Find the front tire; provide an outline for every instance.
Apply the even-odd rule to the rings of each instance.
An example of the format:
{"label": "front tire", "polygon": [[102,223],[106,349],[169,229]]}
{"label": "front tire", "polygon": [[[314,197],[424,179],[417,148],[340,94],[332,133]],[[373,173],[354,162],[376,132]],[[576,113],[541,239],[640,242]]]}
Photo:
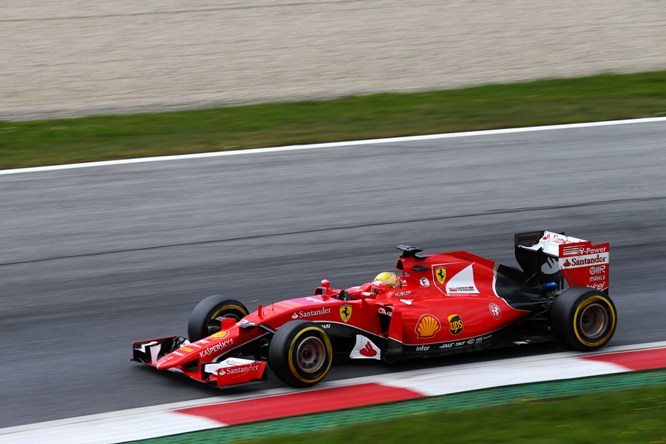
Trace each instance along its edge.
{"label": "front tire", "polygon": [[332,348],[330,340],[324,329],[315,323],[304,321],[290,321],[277,330],[270,343],[268,355],[268,364],[277,377],[288,385],[296,387],[309,387],[321,381],[329,372],[332,362]]}
{"label": "front tire", "polygon": [[230,299],[222,295],[215,295],[205,298],[196,305],[191,314],[188,323],[188,337],[191,343],[209,336],[221,330],[221,318],[226,317],[230,317],[238,321],[244,317],[249,313],[244,304],[236,300]]}
{"label": "front tire", "polygon": [[617,322],[617,312],[613,302],[608,295],[601,291],[585,287],[575,287],[566,290],[556,298],[551,309],[550,322],[554,334],[563,344],[575,350],[590,351],[595,350],[605,345],[613,336]]}

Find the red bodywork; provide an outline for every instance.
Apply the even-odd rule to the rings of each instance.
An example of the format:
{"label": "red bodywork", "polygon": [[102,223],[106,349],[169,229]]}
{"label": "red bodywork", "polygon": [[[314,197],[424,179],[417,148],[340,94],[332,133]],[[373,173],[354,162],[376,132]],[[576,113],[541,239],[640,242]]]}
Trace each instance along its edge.
{"label": "red bodywork", "polygon": [[[182,343],[184,338],[170,337],[134,343],[134,359],[164,370],[181,372],[192,378],[220,386],[265,379],[266,362],[257,351],[268,344],[273,333],[288,321],[307,320],[321,325],[331,337],[335,355],[351,359],[379,359],[389,362],[410,358],[434,356],[460,351],[488,348],[507,338],[505,332],[513,333],[509,340],[520,340],[523,329],[515,327],[546,309],[549,302],[547,291],[536,284],[520,285],[514,277],[509,286],[505,285],[507,271],[500,264],[464,251],[421,256],[413,247],[399,247],[403,253],[397,264],[399,283],[398,288],[383,289],[368,283],[343,290],[330,287],[328,281],[322,281],[314,295],[281,301],[258,309],[238,321],[225,319],[219,332],[193,343]],[[558,243],[559,265],[564,279],[557,285],[587,285],[603,290],[608,288],[608,244],[593,247],[588,241]],[[239,356],[253,355],[253,359],[238,360]],[[596,268],[591,275],[590,268],[606,265],[606,269]],[[542,332],[526,332],[537,336]]]}

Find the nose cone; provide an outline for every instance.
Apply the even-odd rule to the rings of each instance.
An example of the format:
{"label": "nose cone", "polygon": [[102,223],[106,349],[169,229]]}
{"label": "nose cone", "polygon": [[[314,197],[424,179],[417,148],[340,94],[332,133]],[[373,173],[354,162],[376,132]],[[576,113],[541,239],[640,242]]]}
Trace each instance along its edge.
{"label": "nose cone", "polygon": [[196,342],[184,345],[161,358],[155,363],[155,367],[159,370],[167,370],[178,367],[182,367],[196,360],[200,360],[203,362],[210,362],[239,343],[239,328],[236,327],[232,329],[219,331],[206,338]]}
{"label": "nose cone", "polygon": [[195,345],[191,345],[184,346],[164,356],[156,362],[155,367],[159,370],[166,370],[186,364],[198,358],[199,357],[198,352],[199,347]]}
{"label": "nose cone", "polygon": [[165,356],[158,360],[155,366],[158,370],[167,370],[172,368],[181,366],[185,364],[194,359],[194,357],[189,354],[184,356],[179,356],[172,353]]}
{"label": "nose cone", "polygon": [[166,370],[173,367],[178,364],[176,364],[173,359],[171,355],[167,355],[158,360],[155,366],[158,370]]}

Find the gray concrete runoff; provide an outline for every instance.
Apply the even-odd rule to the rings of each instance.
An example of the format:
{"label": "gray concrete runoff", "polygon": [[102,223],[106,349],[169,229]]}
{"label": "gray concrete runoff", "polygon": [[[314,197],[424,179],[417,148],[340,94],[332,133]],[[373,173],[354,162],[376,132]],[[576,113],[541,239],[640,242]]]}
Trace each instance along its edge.
{"label": "gray concrete runoff", "polygon": [[666,8],[660,0],[629,2],[625,0],[551,1],[392,0],[258,0],[250,3],[237,0],[164,0],[91,2],[82,0],[45,1],[0,0],[0,120],[12,120],[203,107],[230,104],[321,98],[382,91],[428,90],[552,77],[569,77],[608,72],[629,72],[666,69]]}

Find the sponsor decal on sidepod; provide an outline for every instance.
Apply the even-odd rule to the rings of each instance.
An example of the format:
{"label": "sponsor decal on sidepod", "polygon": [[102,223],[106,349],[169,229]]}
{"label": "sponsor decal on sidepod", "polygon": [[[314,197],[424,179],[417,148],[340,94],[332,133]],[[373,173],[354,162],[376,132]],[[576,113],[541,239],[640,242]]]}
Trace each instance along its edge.
{"label": "sponsor decal on sidepod", "polygon": [[450,328],[450,332],[452,335],[456,335],[462,332],[464,327],[463,326],[463,322],[459,314],[453,314],[448,317],[449,324]]}
{"label": "sponsor decal on sidepod", "polygon": [[292,315],[292,319],[295,319],[311,317],[323,315],[332,313],[331,312],[331,308],[327,308],[325,307],[323,308],[314,310],[306,311],[302,311],[302,310],[296,313],[296,312]]}
{"label": "sponsor decal on sidepod", "polygon": [[430,338],[434,337],[441,328],[441,324],[439,320],[434,316],[429,314],[423,314],[420,318],[415,328],[415,333],[417,334],[417,338],[421,339]]}

